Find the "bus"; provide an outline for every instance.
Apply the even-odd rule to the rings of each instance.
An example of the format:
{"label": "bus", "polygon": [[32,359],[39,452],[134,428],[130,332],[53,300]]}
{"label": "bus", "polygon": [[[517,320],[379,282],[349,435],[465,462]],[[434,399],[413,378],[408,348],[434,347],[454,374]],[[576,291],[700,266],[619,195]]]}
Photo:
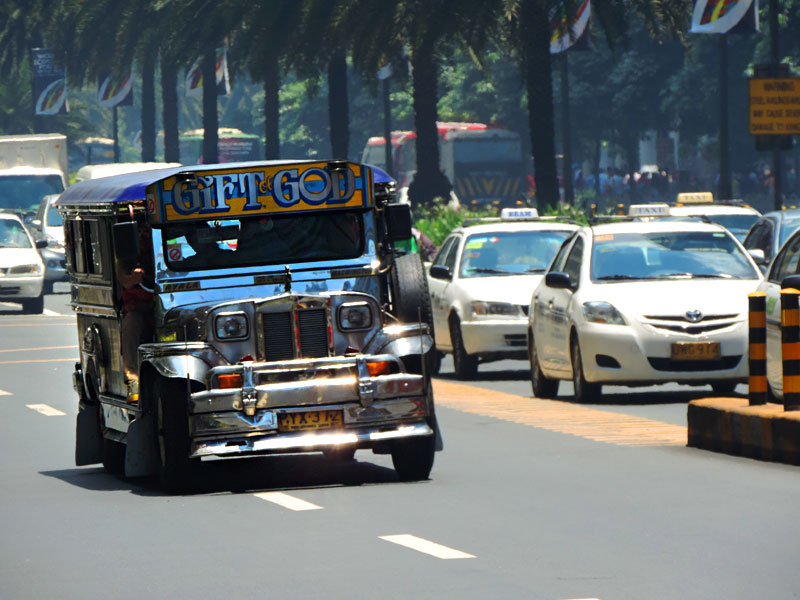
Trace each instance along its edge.
{"label": "bus", "polygon": [[[222,163],[251,161],[263,159],[263,145],[258,135],[245,133],[238,128],[222,127],[218,129],[218,162]],[[184,132],[179,137],[180,160],[184,165],[204,164],[202,153],[204,131],[202,128]]]}

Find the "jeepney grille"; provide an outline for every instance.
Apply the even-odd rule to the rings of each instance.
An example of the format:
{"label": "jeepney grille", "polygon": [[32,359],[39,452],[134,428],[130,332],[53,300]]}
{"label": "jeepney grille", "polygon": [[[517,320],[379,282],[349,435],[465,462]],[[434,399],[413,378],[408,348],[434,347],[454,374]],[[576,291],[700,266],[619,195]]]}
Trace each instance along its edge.
{"label": "jeepney grille", "polygon": [[281,312],[277,313],[262,313],[262,320],[263,334],[265,346],[265,360],[270,361],[289,360],[294,358],[293,327],[293,313],[289,312]]}
{"label": "jeepney grille", "polygon": [[325,309],[311,309],[298,311],[298,324],[300,347],[300,355],[304,358],[315,358],[328,356],[328,337],[327,318]]}
{"label": "jeepney grille", "polygon": [[[326,309],[303,309],[296,313],[292,312],[262,313],[261,317],[266,361],[273,361],[290,360],[296,358],[314,358],[325,357],[329,355],[328,329]],[[297,344],[295,341],[295,324],[296,328]]]}

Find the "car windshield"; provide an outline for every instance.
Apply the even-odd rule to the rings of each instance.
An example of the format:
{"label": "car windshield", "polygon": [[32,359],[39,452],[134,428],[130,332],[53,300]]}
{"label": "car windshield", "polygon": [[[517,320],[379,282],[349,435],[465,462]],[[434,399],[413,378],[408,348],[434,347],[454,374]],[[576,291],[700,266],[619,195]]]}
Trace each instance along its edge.
{"label": "car windshield", "polygon": [[693,279],[698,278],[721,279],[754,279],[759,276],[730,235],[724,232],[696,231],[688,232],[619,233],[595,235],[591,261],[592,281],[621,281],[635,279]]}
{"label": "car windshield", "polygon": [[730,231],[741,241],[743,241],[752,225],[757,221],[759,215],[753,214],[743,214],[727,215],[721,214],[719,215],[707,215],[710,221],[721,225]]}
{"label": "car windshield", "polygon": [[163,226],[162,236],[168,267],[177,271],[225,268],[265,264],[280,264],[319,260],[329,260],[353,258],[363,254],[363,219],[360,213],[325,213],[304,215],[265,216],[237,219],[201,221]]}
{"label": "car windshield", "polygon": [[30,175],[0,176],[0,211],[25,211],[36,212],[41,200],[45,195],[62,193],[64,190],[61,178],[57,175],[38,176]]}
{"label": "car windshield", "polygon": [[546,270],[559,248],[570,232],[566,231],[541,230],[537,231],[497,232],[474,234],[466,239],[460,265],[460,277],[464,278],[542,273]]}
{"label": "car windshield", "polygon": [[58,211],[54,205],[50,205],[46,212],[46,225],[53,227],[62,226],[63,224],[62,216]]}
{"label": "car windshield", "polygon": [[800,216],[795,218],[784,218],[780,227],[779,246],[781,248],[786,241],[800,226]]}
{"label": "car windshield", "polygon": [[6,219],[0,219],[0,248],[30,248],[31,244],[30,240],[22,224],[16,220]]}

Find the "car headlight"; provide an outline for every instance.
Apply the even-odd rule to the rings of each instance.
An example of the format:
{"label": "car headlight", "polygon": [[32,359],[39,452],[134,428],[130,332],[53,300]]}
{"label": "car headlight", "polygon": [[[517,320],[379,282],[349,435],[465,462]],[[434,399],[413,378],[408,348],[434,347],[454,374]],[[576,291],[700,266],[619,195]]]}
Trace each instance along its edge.
{"label": "car headlight", "polygon": [[41,264],[35,263],[37,264],[16,265],[9,268],[8,273],[10,275],[37,275],[43,273],[43,268]]}
{"label": "car headlight", "polygon": [[519,306],[514,304],[502,302],[494,302],[474,301],[471,303],[473,316],[521,316],[521,310]]}
{"label": "car headlight", "polygon": [[340,330],[352,330],[367,329],[371,327],[373,322],[371,309],[369,303],[365,302],[349,302],[341,305],[338,310],[338,322]]}
{"label": "car headlight", "polygon": [[249,330],[247,316],[243,313],[224,313],[217,316],[215,320],[215,330],[217,339],[223,340],[236,339],[243,339],[248,337]]}
{"label": "car headlight", "polygon": [[584,302],[582,308],[584,317],[587,321],[595,323],[615,324],[626,325],[625,320],[616,308],[608,302],[600,301]]}

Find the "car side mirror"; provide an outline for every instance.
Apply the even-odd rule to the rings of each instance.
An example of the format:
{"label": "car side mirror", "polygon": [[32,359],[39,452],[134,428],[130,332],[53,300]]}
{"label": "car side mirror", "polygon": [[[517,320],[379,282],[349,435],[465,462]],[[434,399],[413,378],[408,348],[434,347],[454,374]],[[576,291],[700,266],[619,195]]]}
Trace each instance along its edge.
{"label": "car side mirror", "polygon": [[393,204],[388,204],[385,209],[385,216],[388,238],[392,241],[399,241],[411,239],[412,235],[412,224],[410,205],[403,203],[397,203]]}
{"label": "car side mirror", "polygon": [[36,240],[35,245],[36,249],[41,249],[45,248],[49,245],[48,244],[47,240],[43,239],[39,239],[41,240]]}
{"label": "car side mirror", "polygon": [[562,272],[550,272],[545,275],[545,286],[558,289],[572,289],[572,284],[570,276],[566,273]]}
{"label": "car side mirror", "polygon": [[767,262],[764,250],[760,248],[752,248],[747,250],[749,254],[756,264],[760,266],[765,265]]}
{"label": "car side mirror", "polygon": [[450,280],[452,277],[452,275],[449,268],[443,265],[430,265],[429,273],[432,278],[439,279]]}
{"label": "car side mirror", "polygon": [[118,259],[126,261],[137,261],[140,255],[139,240],[138,223],[134,221],[126,222],[117,223],[113,225],[113,236],[114,252]]}
{"label": "car side mirror", "polygon": [[788,275],[781,283],[781,289],[787,289],[789,288],[800,289],[800,275]]}

